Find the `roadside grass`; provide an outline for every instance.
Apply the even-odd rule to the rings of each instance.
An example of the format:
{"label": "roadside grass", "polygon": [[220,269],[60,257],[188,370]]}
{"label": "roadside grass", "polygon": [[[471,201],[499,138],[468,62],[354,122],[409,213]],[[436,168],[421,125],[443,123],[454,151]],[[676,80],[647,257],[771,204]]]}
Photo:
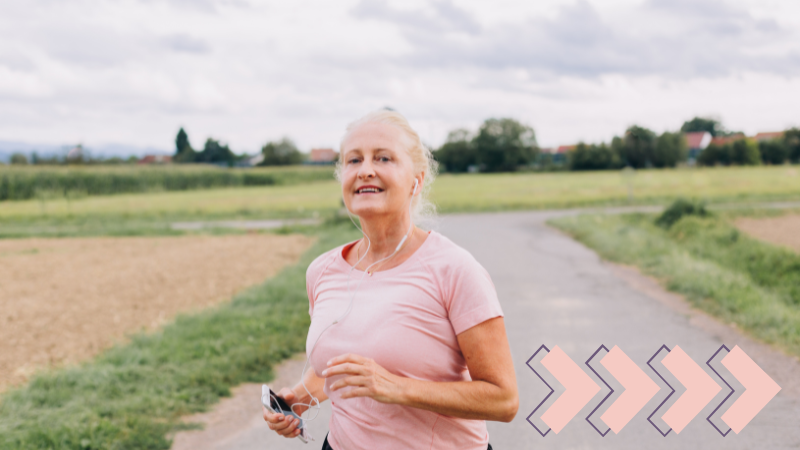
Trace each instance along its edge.
{"label": "roadside grass", "polygon": [[273,377],[273,366],[290,355],[304,350],[306,333],[309,323],[305,285],[305,268],[317,255],[348,240],[355,239],[359,234],[349,222],[328,222],[325,227],[286,229],[281,232],[304,230],[318,236],[318,240],[296,265],[289,267],[273,278],[238,295],[230,302],[193,315],[183,315],[157,332],[137,334],[130,337],[130,341],[116,345],[89,362],[37,374],[24,386],[10,390],[0,397],[0,449],[168,449],[171,445],[167,437],[168,432],[188,427],[178,421],[180,416],[205,410],[221,397],[230,395],[230,387],[243,382],[267,382]]}
{"label": "roadside grass", "polygon": [[598,252],[602,257],[615,262],[637,266],[645,273],[661,280],[668,289],[684,295],[693,305],[742,329],[761,340],[775,345],[794,355],[800,355],[800,256],[792,251],[755,240],[738,231],[729,221],[736,213],[729,211],[705,218],[685,216],[667,230],[654,224],[655,215],[643,214],[613,215],[584,215],[554,219],[549,222]]}

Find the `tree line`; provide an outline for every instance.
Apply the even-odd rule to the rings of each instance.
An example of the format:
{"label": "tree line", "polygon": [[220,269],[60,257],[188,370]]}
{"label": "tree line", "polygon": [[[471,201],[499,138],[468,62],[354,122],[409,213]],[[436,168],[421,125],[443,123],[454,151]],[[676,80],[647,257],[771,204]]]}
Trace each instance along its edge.
{"label": "tree line", "polygon": [[608,143],[590,143],[580,142],[564,155],[542,152],[536,143],[535,132],[531,127],[509,118],[486,119],[476,132],[461,128],[451,131],[444,144],[433,152],[443,172],[503,172],[521,170],[571,170],[575,171],[620,169],[627,166],[635,168],[664,168],[673,167],[687,162],[689,151],[684,132],[708,131],[713,138],[724,138],[721,143],[716,140],[697,155],[697,165],[731,165],[782,164],[786,162],[800,163],[800,129],[794,128],[785,131],[780,138],[757,142],[740,132],[726,130],[718,120],[697,117],[684,122],[679,131],[667,131],[659,134],[647,128],[636,125],[630,126],[622,136],[616,136]]}
{"label": "tree line", "polygon": [[[175,140],[176,150],[172,162],[181,163],[207,163],[233,166],[240,162],[252,157],[246,154],[236,155],[227,145],[211,138],[207,139],[202,150],[197,151],[192,148],[187,134],[181,126]],[[290,139],[284,137],[283,139],[266,143],[261,149],[262,160],[256,165],[261,166],[290,165],[301,164],[304,160],[304,156]]]}

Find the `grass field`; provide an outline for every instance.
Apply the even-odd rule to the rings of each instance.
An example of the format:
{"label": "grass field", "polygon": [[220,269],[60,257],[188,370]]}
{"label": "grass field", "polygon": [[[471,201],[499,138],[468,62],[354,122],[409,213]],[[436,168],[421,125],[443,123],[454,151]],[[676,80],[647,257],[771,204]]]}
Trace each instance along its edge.
{"label": "grass field", "polygon": [[800,355],[800,255],[789,250],[752,239],[737,230],[731,223],[734,213],[728,212],[705,218],[686,216],[666,230],[654,224],[654,216],[642,214],[620,215],[584,215],[553,220],[551,224],[567,232],[611,261],[637,266],[644,272],[661,280],[667,288],[683,295],[696,306],[744,330],[760,340],[774,344],[791,354]]}
{"label": "grass field", "polygon": [[[441,212],[557,208],[598,205],[666,203],[678,196],[696,197],[711,202],[729,202],[800,199],[800,175],[796,167],[789,166],[766,167],[682,169],[676,170],[645,170],[628,177],[617,171],[589,172],[441,175],[433,185],[432,198]],[[62,197],[0,203],[0,221],[110,217],[147,217],[180,219],[195,218],[250,218],[309,217],[315,212],[323,214],[340,208],[340,190],[336,181],[317,181],[289,185],[138,194],[125,194],[110,196],[94,196],[72,199]]]}
{"label": "grass field", "polygon": [[333,167],[305,166],[257,168],[251,169],[229,169],[208,165],[122,166],[9,166],[0,165],[0,200],[21,200],[46,197],[62,198],[146,192],[179,191],[238,186],[260,186],[293,184],[333,179]]}
{"label": "grass field", "polygon": [[349,222],[338,225],[330,225],[316,231],[318,241],[297,264],[260,286],[256,286],[237,296],[231,302],[191,316],[182,316],[158,332],[134,336],[130,343],[112,348],[93,360],[79,365],[36,375],[26,386],[7,392],[0,403],[0,449],[169,449],[167,432],[187,426],[179,424],[179,416],[204,410],[222,396],[229,395],[229,388],[243,382],[265,382],[271,379],[273,365],[285,358],[304,349],[306,333],[310,321],[305,286],[305,268],[316,255],[356,236],[357,232]]}

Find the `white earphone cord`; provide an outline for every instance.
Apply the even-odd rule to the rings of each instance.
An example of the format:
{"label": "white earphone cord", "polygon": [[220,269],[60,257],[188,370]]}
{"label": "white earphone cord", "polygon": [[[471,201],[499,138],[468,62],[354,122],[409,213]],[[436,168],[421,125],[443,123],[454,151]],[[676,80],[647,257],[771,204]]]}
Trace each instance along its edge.
{"label": "white earphone cord", "polygon": [[[296,403],[291,406],[293,413],[295,406],[307,406],[309,410],[316,407],[313,417],[304,419],[305,423],[315,420],[321,408],[319,401],[310,391],[305,384],[305,375],[308,364],[318,341],[325,332],[332,326],[338,323],[346,317],[351,310],[356,295],[364,278],[369,272],[370,268],[395,256],[410,235],[414,227],[413,219],[408,230],[391,255],[369,265],[364,271],[351,297],[346,310],[341,316],[322,330],[315,340],[308,355],[301,374],[301,384],[311,399],[311,403]],[[371,246],[371,241],[360,226],[355,221],[350,213],[349,209],[346,210],[351,221],[367,240],[368,244],[364,255],[349,269],[346,283],[347,289],[347,294],[350,294],[350,278],[352,273],[358,265],[367,255]],[[409,217],[411,217],[411,211],[413,204],[413,196],[415,195],[419,181],[415,178],[415,185],[409,203]]]}

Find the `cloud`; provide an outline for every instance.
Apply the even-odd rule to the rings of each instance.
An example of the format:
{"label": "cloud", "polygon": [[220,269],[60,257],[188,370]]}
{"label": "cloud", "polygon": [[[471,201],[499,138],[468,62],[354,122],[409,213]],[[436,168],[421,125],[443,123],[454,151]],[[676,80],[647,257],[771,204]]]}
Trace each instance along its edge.
{"label": "cloud", "polygon": [[441,66],[529,70],[536,76],[574,76],[592,78],[613,74],[641,76],[656,75],[674,78],[719,77],[742,71],[748,71],[794,75],[800,73],[800,47],[796,44],[776,55],[767,51],[778,40],[785,41],[794,32],[781,28],[774,19],[756,19],[744,10],[723,2],[711,0],[651,0],[617,17],[604,17],[585,0],[561,7],[555,18],[535,17],[519,22],[502,24],[489,28],[471,27],[466,35],[453,36],[452,31],[464,31],[468,29],[451,25],[475,22],[469,13],[450,4],[437,3],[433,17],[421,11],[398,10],[381,0],[365,0],[353,11],[354,17],[386,21],[396,26],[413,49],[408,55],[385,62],[401,65],[410,64],[430,68]]}
{"label": "cloud", "polygon": [[182,52],[200,54],[208,53],[210,51],[210,47],[206,41],[184,34],[178,34],[166,37],[162,40],[167,46],[169,48],[175,51]]}

